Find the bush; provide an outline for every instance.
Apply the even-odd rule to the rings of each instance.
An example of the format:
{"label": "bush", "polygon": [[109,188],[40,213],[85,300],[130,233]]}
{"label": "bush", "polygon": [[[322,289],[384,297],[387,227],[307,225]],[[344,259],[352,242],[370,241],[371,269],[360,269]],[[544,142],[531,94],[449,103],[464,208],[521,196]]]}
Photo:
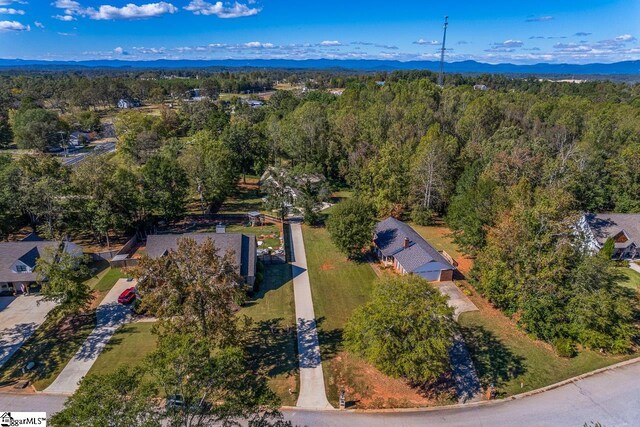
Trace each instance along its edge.
{"label": "bush", "polygon": [[411,217],[412,221],[418,225],[422,226],[426,226],[434,224],[434,213],[432,210],[419,208],[414,208],[411,213]]}
{"label": "bush", "polygon": [[575,344],[571,339],[567,338],[559,338],[554,341],[554,347],[557,354],[561,357],[570,358],[576,356],[577,350]]}
{"label": "bush", "polygon": [[340,203],[335,206],[327,222],[327,228],[334,244],[344,253],[353,259],[360,257],[364,248],[371,243],[376,220],[375,219],[373,206],[364,200],[353,198]]}

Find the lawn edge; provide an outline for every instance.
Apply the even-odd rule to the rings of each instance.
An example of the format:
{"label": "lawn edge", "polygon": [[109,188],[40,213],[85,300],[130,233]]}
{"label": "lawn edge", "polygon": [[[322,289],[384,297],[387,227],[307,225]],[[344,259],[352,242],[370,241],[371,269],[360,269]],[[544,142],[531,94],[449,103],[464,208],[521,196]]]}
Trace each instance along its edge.
{"label": "lawn edge", "polygon": [[[640,357],[631,359],[614,364],[601,368],[540,388],[501,399],[467,403],[448,405],[430,407],[377,409],[357,409],[343,410],[343,412],[356,413],[367,413],[371,414],[378,413],[395,413],[400,412],[404,413],[444,411],[458,409],[498,405],[509,401],[522,399],[549,391],[601,373],[637,363],[640,363]],[[312,410],[296,407],[284,406],[280,408],[286,411],[296,410],[297,411],[305,411],[320,412],[325,410]]]}

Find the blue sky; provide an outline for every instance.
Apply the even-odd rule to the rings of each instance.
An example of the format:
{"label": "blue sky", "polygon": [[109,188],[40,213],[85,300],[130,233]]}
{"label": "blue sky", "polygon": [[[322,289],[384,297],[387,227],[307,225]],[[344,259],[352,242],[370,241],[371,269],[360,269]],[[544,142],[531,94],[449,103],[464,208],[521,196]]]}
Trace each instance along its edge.
{"label": "blue sky", "polygon": [[524,63],[550,62],[588,63],[640,59],[640,0],[594,1],[553,0],[519,1],[381,1],[326,0],[322,2],[297,0],[242,0],[226,2],[206,0],[0,0],[0,58],[73,60],[104,59],[150,60],[162,58],[179,59],[270,58],[306,59],[310,58],[419,60],[439,58],[443,17],[448,14],[450,23],[447,41],[447,61],[471,59],[494,63],[501,62]]}

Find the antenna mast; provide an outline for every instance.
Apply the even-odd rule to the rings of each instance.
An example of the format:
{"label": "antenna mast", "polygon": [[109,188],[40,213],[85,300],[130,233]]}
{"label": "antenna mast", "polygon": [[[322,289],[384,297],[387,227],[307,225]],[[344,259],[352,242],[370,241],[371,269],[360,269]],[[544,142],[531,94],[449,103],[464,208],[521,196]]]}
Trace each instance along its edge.
{"label": "antenna mast", "polygon": [[444,83],[444,62],[446,47],[445,48],[446,40],[446,36],[448,25],[448,16],[445,16],[444,27],[443,41],[442,43],[440,63],[440,72],[438,78],[438,85],[442,87]]}

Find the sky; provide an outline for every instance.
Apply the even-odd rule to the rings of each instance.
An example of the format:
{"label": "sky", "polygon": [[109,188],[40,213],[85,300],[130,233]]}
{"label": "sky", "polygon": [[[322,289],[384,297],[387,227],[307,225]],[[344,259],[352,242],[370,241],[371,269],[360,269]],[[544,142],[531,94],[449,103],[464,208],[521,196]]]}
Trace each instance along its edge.
{"label": "sky", "polygon": [[447,61],[475,60],[490,63],[575,63],[612,62],[640,59],[640,0],[597,1],[593,0],[478,1],[464,0],[451,1],[327,0],[322,1],[286,0],[164,0],[0,0],[0,58],[63,60],[116,59],[129,60],[180,59],[243,59],[256,58],[315,59],[319,58],[348,59],[434,60],[440,57],[444,16],[450,17],[445,51]]}

